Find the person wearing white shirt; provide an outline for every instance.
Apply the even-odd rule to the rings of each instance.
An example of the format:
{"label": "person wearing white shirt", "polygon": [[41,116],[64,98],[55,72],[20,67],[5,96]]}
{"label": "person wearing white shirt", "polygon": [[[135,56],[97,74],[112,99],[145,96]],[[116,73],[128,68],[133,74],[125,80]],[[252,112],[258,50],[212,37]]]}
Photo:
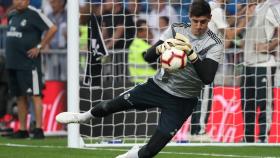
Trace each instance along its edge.
{"label": "person wearing white shirt", "polygon": [[165,16],[169,18],[169,25],[173,24],[174,23],[178,23],[179,21],[179,15],[176,11],[170,4],[170,3],[165,0],[151,0],[151,3],[152,9],[149,15],[148,22],[149,27],[153,28],[152,29],[153,34],[154,38],[153,43],[157,42],[158,41],[160,36],[161,36],[159,28],[159,17]]}
{"label": "person wearing white shirt", "polygon": [[274,49],[280,44],[279,33],[280,29],[280,11],[279,13],[280,4],[279,0],[269,0],[259,3],[256,1],[257,6],[255,7],[255,11],[250,21],[249,21],[244,39],[245,44],[244,47],[244,75],[242,81],[242,88],[241,90],[242,96],[245,127],[244,134],[244,142],[255,142],[255,121],[257,108],[260,108],[259,120],[260,132],[258,138],[258,142],[262,143],[267,142],[267,137],[269,133],[272,116],[272,100],[274,83],[274,79],[276,68],[279,64],[275,59]]}
{"label": "person wearing white shirt", "polygon": [[211,20],[208,25],[209,29],[219,36],[222,39],[224,39],[224,42],[225,48],[229,48],[230,46],[231,41],[235,38],[236,35],[240,34],[241,30],[242,32],[246,24],[246,18],[242,18],[241,20],[237,22],[237,26],[234,28],[230,28],[226,18],[226,13],[223,6],[229,2],[229,0],[213,0],[209,2],[211,8],[211,12],[212,16]]}

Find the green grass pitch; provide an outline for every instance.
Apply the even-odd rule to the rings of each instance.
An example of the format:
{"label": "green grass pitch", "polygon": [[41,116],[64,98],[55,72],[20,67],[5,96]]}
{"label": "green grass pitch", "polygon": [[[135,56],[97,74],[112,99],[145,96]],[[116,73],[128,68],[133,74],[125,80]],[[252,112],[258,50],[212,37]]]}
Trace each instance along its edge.
{"label": "green grass pitch", "polygon": [[[9,139],[5,137],[0,137],[0,158],[65,158],[113,158],[122,153],[128,150],[128,148],[111,148],[107,147],[105,148],[83,149],[75,149],[67,148],[67,139],[64,137],[48,137],[43,140],[38,140],[26,139],[22,140],[14,139]],[[273,158],[280,157],[280,146],[271,147],[265,146],[252,146],[230,147],[191,147],[167,147],[155,158],[221,158],[225,157],[234,158]]]}

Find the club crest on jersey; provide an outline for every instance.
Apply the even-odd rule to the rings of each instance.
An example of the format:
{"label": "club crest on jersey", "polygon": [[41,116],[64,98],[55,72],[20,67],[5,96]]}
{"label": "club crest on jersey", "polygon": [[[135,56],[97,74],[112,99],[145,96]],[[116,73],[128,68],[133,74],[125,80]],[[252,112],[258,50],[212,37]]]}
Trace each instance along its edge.
{"label": "club crest on jersey", "polygon": [[200,44],[195,44],[197,45],[193,47],[194,51],[197,52],[198,52],[199,47],[200,49]]}
{"label": "club crest on jersey", "polygon": [[123,97],[132,107],[134,105],[132,101],[129,100],[130,96],[130,93],[127,93],[123,95]]}
{"label": "club crest on jersey", "polygon": [[123,98],[126,100],[128,100],[130,96],[130,93],[125,93],[127,94],[124,94]]}
{"label": "club crest on jersey", "polygon": [[20,24],[22,27],[26,26],[27,20],[25,19],[23,19]]}

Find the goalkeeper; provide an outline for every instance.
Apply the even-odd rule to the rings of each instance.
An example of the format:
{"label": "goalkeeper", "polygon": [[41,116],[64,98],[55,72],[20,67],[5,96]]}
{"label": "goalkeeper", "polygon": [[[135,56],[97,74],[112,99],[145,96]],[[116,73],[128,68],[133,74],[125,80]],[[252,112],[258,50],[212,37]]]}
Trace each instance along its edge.
{"label": "goalkeeper", "polygon": [[167,49],[174,47],[183,50],[187,53],[189,62],[185,68],[174,71],[167,71],[163,69],[159,69],[156,75],[145,83],[137,86],[130,90],[111,100],[101,102],[87,112],[81,113],[64,112],[57,115],[56,120],[61,123],[82,123],[97,117],[103,117],[116,112],[131,109],[135,109],[142,110],[157,107],[161,109],[161,114],[158,126],[156,130],[146,145],[140,148],[136,145],[130,150],[122,155],[117,156],[117,158],[150,158],[158,154],[172,138],[191,114],[198,101],[198,97],[204,84],[210,84],[214,79],[219,63],[222,58],[223,45],[220,39],[212,32],[208,28],[208,23],[211,18],[211,10],[209,4],[203,0],[196,0],[191,4],[190,13],[191,24],[181,24],[183,23],[174,24],[164,32],[159,41],[147,51],[144,57],[148,62],[155,62],[161,54]]}

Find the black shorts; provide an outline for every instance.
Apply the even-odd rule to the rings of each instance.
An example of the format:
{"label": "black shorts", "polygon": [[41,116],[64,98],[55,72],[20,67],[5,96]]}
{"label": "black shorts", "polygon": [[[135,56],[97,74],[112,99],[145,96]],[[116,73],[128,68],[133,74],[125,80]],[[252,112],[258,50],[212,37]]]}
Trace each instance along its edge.
{"label": "black shorts", "polygon": [[194,108],[197,104],[199,98],[181,98],[170,94],[161,89],[158,85],[157,86],[151,78],[146,83],[138,85],[132,89],[122,94],[123,97],[131,104],[133,109],[134,108],[139,110],[143,110],[155,107],[161,108],[161,114],[158,127],[159,130],[167,134],[174,135],[180,128],[187,119],[192,113]]}
{"label": "black shorts", "polygon": [[42,82],[42,75],[41,71],[36,69],[32,70],[24,70],[8,69],[8,74],[9,86],[10,92],[12,96],[25,96],[29,95],[32,96],[37,95],[41,96],[42,92],[43,85]]}

